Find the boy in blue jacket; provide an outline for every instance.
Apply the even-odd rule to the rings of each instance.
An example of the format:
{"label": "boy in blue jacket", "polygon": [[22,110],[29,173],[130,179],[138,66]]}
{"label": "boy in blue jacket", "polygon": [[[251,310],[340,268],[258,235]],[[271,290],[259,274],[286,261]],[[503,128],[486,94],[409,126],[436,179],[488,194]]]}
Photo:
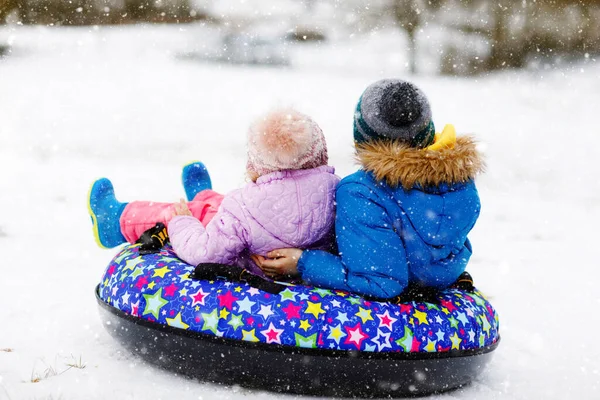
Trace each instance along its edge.
{"label": "boy in blue jacket", "polygon": [[472,137],[456,137],[453,126],[447,125],[441,134],[436,135],[429,103],[422,91],[411,83],[399,80],[381,80],[368,87],[359,99],[354,118],[354,135],[357,159],[362,169],[340,181],[336,190],[336,237],[339,254],[335,255],[324,251],[292,249],[275,250],[267,255],[272,258],[259,260],[263,271],[272,276],[299,274],[304,282],[314,286],[339,289],[377,298],[388,299],[399,295],[410,285],[444,288],[453,284],[465,269],[472,252],[467,235],[473,227],[479,215],[480,203],[474,179],[484,166]]}

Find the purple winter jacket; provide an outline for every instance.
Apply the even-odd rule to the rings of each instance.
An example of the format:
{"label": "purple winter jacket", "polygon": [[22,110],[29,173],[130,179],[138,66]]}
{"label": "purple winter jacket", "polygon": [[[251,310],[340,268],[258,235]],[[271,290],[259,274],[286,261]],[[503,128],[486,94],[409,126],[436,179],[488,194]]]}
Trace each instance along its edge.
{"label": "purple winter jacket", "polygon": [[176,216],[168,223],[168,231],[173,248],[179,257],[189,264],[194,265],[201,263],[217,263],[243,266],[254,272],[261,272],[248,258],[249,254],[265,255],[271,250],[290,247],[306,249],[326,248],[334,238],[333,233],[335,214],[335,189],[339,179],[334,173],[334,168],[329,166],[321,166],[313,169],[278,171],[259,177],[256,183],[251,183],[240,189],[231,192],[225,196],[216,215],[205,227],[196,218],[189,216]]}

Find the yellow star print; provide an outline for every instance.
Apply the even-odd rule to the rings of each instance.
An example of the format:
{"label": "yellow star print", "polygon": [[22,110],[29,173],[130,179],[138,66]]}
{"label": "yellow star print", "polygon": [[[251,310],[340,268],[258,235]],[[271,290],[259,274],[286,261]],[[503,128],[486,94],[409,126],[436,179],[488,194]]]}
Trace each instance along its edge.
{"label": "yellow star print", "polygon": [[166,318],[167,324],[171,326],[183,329],[188,329],[189,325],[184,323],[181,318],[181,313],[178,313],[176,317],[174,318]]}
{"label": "yellow star print", "polygon": [[371,310],[365,309],[361,307],[359,307],[359,312],[354,315],[356,315],[360,317],[363,323],[363,324],[370,320],[374,320],[373,319],[371,315]]}
{"label": "yellow star print", "polygon": [[166,266],[163,267],[159,269],[155,269],[154,272],[153,277],[160,276],[158,277],[164,278],[165,274],[172,271]]}
{"label": "yellow star print", "polygon": [[330,327],[330,333],[328,337],[328,339],[334,340],[338,345],[341,338],[347,335],[341,331],[340,326],[339,324],[338,326],[334,327]]}
{"label": "yellow star print", "polygon": [[248,331],[242,330],[242,335],[243,335],[242,339],[246,341],[257,342],[260,340],[255,336],[255,329],[250,330],[252,331]]}
{"label": "yellow star print", "polygon": [[480,319],[483,325],[482,329],[484,330],[489,337],[491,326],[486,316],[481,314]]}
{"label": "yellow star print", "polygon": [[321,303],[313,303],[309,301],[308,302],[308,306],[305,312],[307,314],[313,314],[318,320],[320,313],[325,313],[325,312],[321,307]]}
{"label": "yellow star print", "polygon": [[420,324],[427,324],[428,326],[429,322],[427,320],[427,314],[418,310],[416,310],[414,316],[416,318],[417,318]]}
{"label": "yellow star print", "polygon": [[299,328],[304,329],[306,332],[310,327],[310,323],[309,325],[308,320],[301,320]]}
{"label": "yellow star print", "polygon": [[460,349],[460,344],[462,341],[463,340],[459,338],[456,332],[455,331],[454,335],[450,336],[450,340],[452,341],[452,347],[450,348],[458,350]]}
{"label": "yellow star print", "polygon": [[437,342],[438,341],[428,339],[428,342],[426,346],[425,345],[425,350],[428,352],[435,352],[435,346]]}
{"label": "yellow star print", "polygon": [[221,310],[219,316],[222,319],[227,319],[227,318],[230,313],[224,308],[222,309]]}

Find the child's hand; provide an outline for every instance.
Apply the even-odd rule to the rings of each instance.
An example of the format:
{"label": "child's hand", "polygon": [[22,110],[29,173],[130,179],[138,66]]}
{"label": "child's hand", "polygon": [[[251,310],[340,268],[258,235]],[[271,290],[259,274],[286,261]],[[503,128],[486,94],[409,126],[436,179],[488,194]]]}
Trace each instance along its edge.
{"label": "child's hand", "polygon": [[173,206],[174,211],[173,212],[173,216],[193,216],[187,205],[187,204],[184,199],[180,199],[180,203],[174,203]]}
{"label": "child's hand", "polygon": [[249,256],[254,262],[256,265],[260,267],[261,266],[263,261],[267,259],[266,258],[260,255],[253,254]]}
{"label": "child's hand", "polygon": [[289,248],[287,249],[281,249],[272,251],[267,254],[267,258],[263,259],[259,265],[259,266],[267,276],[273,277],[282,276],[298,276],[297,265],[298,261],[302,254],[302,250],[294,248]]}

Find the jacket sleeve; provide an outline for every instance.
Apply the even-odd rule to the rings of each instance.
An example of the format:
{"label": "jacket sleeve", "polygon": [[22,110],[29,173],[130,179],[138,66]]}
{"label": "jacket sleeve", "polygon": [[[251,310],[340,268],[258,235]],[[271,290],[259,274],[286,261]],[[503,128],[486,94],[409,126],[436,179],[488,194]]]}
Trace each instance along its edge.
{"label": "jacket sleeve", "polygon": [[460,249],[456,249],[446,258],[438,260],[434,260],[429,264],[416,267],[411,270],[414,280],[420,285],[441,289],[446,288],[453,284],[465,270],[472,253],[470,242],[467,238],[464,244]]}
{"label": "jacket sleeve", "polygon": [[355,183],[347,183],[339,186],[336,192],[337,209],[336,214],[336,235],[339,251],[339,257],[322,251],[304,251],[298,263],[298,269],[304,281],[312,285],[345,290],[360,294],[383,298],[389,298],[399,295],[408,285],[408,269],[405,249],[400,238],[393,229],[393,224],[384,208],[378,202],[377,196],[366,186]]}
{"label": "jacket sleeve", "polygon": [[440,221],[438,231],[447,232],[445,236],[449,239],[434,243],[429,242],[431,249],[431,260],[427,263],[414,263],[411,268],[412,280],[422,285],[441,289],[449,286],[457,280],[460,275],[466,268],[472,253],[471,244],[467,236],[475,224],[479,216],[481,208],[479,196],[474,181],[470,181],[463,190],[447,193],[439,198],[444,202],[442,208],[447,211],[445,217]]}
{"label": "jacket sleeve", "polygon": [[190,265],[196,265],[209,262],[225,264],[232,264],[236,261],[239,254],[246,248],[247,238],[247,233],[239,219],[229,212],[222,206],[205,228],[196,217],[186,216],[176,216],[168,223],[168,231],[173,249],[180,258]]}

